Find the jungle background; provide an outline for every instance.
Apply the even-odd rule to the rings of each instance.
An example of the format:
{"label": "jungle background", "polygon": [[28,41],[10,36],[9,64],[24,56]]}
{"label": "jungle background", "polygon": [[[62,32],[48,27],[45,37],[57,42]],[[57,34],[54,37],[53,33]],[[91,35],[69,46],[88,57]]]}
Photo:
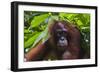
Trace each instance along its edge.
{"label": "jungle background", "polygon": [[24,52],[27,53],[30,49],[34,47],[41,41],[43,41],[43,42],[48,39],[48,24],[52,23],[53,20],[60,20],[69,21],[71,23],[75,24],[78,28],[81,34],[81,48],[85,51],[87,58],[90,58],[90,14],[84,13],[73,13],[57,12],[40,12],[36,11],[38,12],[34,11],[24,11]]}

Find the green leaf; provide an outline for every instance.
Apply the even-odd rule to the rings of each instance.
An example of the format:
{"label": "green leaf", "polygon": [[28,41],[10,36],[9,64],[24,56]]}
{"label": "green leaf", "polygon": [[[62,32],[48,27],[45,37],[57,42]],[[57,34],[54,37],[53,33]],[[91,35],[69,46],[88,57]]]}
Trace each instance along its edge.
{"label": "green leaf", "polygon": [[33,28],[34,27],[38,27],[40,24],[41,23],[47,18],[49,17],[49,14],[42,14],[44,15],[36,16],[35,16],[31,22],[31,27]]}
{"label": "green leaf", "polygon": [[59,20],[59,17],[57,15],[53,15],[52,17],[51,15],[51,20]]}
{"label": "green leaf", "polygon": [[43,43],[44,41],[44,37],[46,40],[45,36],[46,38],[48,31],[48,27],[43,31],[42,31],[38,37],[36,39],[32,46],[33,47],[41,40],[43,39]]}
{"label": "green leaf", "polygon": [[24,29],[24,33],[27,34],[25,33],[30,33],[32,32],[28,29]]}
{"label": "green leaf", "polygon": [[78,26],[82,26],[84,24],[79,20],[78,19],[77,24]]}
{"label": "green leaf", "polygon": [[39,35],[40,35],[40,32],[39,32],[27,40],[24,44],[24,48],[27,48],[31,46]]}
{"label": "green leaf", "polygon": [[44,42],[49,38],[48,29],[48,25],[44,31],[44,36],[42,40],[42,42]]}

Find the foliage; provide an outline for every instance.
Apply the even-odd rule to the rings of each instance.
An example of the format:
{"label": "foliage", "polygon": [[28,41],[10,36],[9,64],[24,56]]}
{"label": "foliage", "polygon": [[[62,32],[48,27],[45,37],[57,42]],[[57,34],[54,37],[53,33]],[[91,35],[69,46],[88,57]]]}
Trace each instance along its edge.
{"label": "foliage", "polygon": [[51,23],[53,19],[54,20],[63,20],[68,21],[75,24],[79,29],[82,36],[81,37],[81,46],[85,51],[86,52],[89,54],[90,54],[90,14],[82,13],[70,13],[58,12],[60,13],[54,12],[44,12],[28,11],[24,11],[24,46],[25,50],[28,49],[28,50],[31,49],[31,48],[37,46],[35,45],[41,41],[43,41],[43,42],[48,39],[48,30],[47,26],[48,28],[48,23]]}

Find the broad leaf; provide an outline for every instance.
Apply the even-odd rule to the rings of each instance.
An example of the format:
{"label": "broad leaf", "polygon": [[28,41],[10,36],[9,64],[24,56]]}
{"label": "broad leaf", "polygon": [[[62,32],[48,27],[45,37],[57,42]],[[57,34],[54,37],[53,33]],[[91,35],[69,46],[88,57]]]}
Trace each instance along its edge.
{"label": "broad leaf", "polygon": [[44,15],[36,16],[35,16],[31,22],[31,27],[33,28],[34,27],[38,27],[40,24],[41,23],[48,17],[49,17],[49,14],[42,14]]}
{"label": "broad leaf", "polygon": [[39,35],[40,35],[40,32],[36,34],[27,40],[24,45],[24,48],[27,48],[31,46]]}
{"label": "broad leaf", "polygon": [[[47,30],[48,26],[44,31],[40,33],[40,34],[36,39],[33,45],[31,46],[33,47],[41,40],[43,40],[41,39],[46,40],[47,32],[48,34],[48,28]],[[44,39],[44,38],[45,38],[46,39]],[[43,42],[44,42],[45,41],[43,41]]]}

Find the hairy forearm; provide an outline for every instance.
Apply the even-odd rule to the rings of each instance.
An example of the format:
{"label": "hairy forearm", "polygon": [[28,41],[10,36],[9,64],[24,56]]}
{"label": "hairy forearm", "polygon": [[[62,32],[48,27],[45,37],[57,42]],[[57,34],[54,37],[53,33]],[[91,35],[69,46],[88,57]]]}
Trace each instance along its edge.
{"label": "hairy forearm", "polygon": [[30,51],[25,54],[25,58],[27,62],[28,61],[36,60],[36,59],[40,53],[42,53],[45,49],[45,45],[40,43],[36,46],[36,47],[31,49]]}

